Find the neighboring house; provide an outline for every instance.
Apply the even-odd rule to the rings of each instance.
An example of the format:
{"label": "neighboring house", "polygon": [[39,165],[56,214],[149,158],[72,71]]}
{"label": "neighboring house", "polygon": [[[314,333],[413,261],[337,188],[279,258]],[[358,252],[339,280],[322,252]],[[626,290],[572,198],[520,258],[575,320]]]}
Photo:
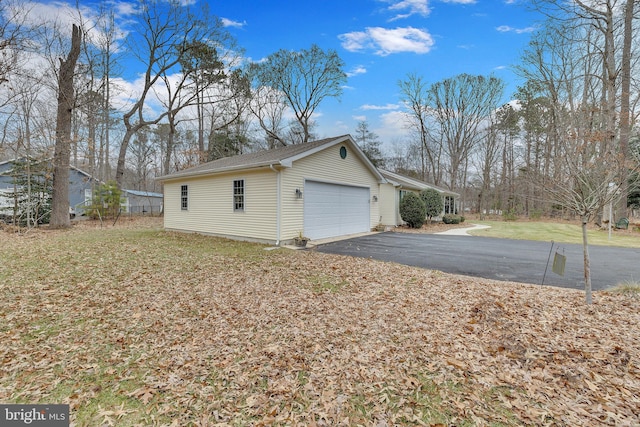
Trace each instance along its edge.
{"label": "neighboring house", "polygon": [[[69,206],[75,210],[76,215],[82,215],[84,212],[85,201],[91,200],[93,187],[99,184],[99,181],[80,169],[70,166],[69,181]],[[14,190],[14,179],[11,172],[15,160],[8,160],[0,163],[0,206],[8,205],[13,207],[12,197]]]}
{"label": "neighboring house", "polygon": [[[90,205],[93,198],[93,193],[95,188],[103,183],[82,170],[70,165],[69,184],[69,204],[77,216],[84,215],[86,206]],[[122,205],[124,212],[131,213],[141,213],[158,214],[162,212],[163,198],[163,194],[143,191],[131,190],[122,190]],[[14,180],[11,171],[14,160],[0,162],[0,209],[13,208]]]}
{"label": "neighboring house", "polygon": [[407,192],[413,192],[417,194],[426,189],[433,189],[439,192],[443,198],[443,210],[440,215],[457,212],[457,205],[460,195],[456,193],[436,186],[416,179],[399,174],[383,170],[379,171],[385,178],[387,182],[381,185],[380,191],[381,201],[380,211],[381,215],[381,223],[385,225],[392,225],[396,226],[404,223],[400,215],[399,209],[399,205],[402,198]]}
{"label": "neighboring house", "polygon": [[301,234],[312,239],[318,239],[369,231],[380,222],[379,197],[380,184],[386,182],[384,178],[368,159],[349,135],[337,137],[265,151],[240,155],[217,160],[159,178],[164,183],[164,225],[166,229],[200,233],[275,244],[290,241]]}
{"label": "neighboring house", "polygon": [[134,190],[122,190],[122,203],[121,205],[126,213],[140,214],[159,215],[162,211],[164,197],[162,193]]}

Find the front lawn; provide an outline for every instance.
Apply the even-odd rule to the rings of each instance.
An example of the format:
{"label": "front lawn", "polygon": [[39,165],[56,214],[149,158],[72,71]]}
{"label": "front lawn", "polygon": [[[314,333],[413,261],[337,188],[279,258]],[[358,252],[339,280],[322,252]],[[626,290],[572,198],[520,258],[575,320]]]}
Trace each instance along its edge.
{"label": "front lawn", "polygon": [[190,234],[166,233],[155,224],[143,228],[124,220],[115,226],[81,225],[70,231],[35,231],[22,236],[0,232],[0,340],[0,403],[69,403],[72,423],[81,426],[110,425],[225,425],[378,426],[406,425],[507,426],[532,425],[636,425],[640,423],[640,341],[638,332],[640,300],[635,292],[596,292],[593,306],[585,306],[583,292],[538,286],[480,280],[375,261],[317,253],[313,251],[265,250],[264,246]]}
{"label": "front lawn", "polygon": [[[483,221],[469,220],[468,225],[476,224],[489,225],[490,228],[472,231],[470,234],[479,236],[542,241],[582,244],[582,230],[579,221],[573,222],[517,221]],[[640,233],[633,230],[631,225],[628,230],[612,230],[610,240],[608,231],[589,224],[588,231],[588,243],[595,245],[617,246],[622,247],[640,248]]]}

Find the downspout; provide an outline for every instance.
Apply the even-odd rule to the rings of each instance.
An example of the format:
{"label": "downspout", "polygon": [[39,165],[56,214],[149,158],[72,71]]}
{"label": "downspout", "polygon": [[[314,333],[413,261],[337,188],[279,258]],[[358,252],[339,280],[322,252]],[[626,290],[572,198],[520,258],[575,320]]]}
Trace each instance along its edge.
{"label": "downspout", "polygon": [[276,184],[276,242],[276,246],[280,246],[281,226],[281,176],[280,171],[274,168],[273,164],[268,165],[272,171],[273,170],[276,174],[277,183]]}

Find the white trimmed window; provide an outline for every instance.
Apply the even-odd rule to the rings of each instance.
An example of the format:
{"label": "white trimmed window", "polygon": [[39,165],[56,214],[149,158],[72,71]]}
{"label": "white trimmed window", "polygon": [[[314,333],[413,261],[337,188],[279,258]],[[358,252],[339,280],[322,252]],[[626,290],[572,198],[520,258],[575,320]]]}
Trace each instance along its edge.
{"label": "white trimmed window", "polygon": [[244,190],[245,192],[244,180],[243,179],[239,180],[233,180],[233,199],[234,211],[244,211],[245,205],[245,195]]}
{"label": "white trimmed window", "polygon": [[181,210],[188,210],[188,185],[181,185]]}
{"label": "white trimmed window", "polygon": [[92,189],[85,189],[84,192],[84,202],[85,206],[90,206],[92,203],[93,196],[93,192]]}

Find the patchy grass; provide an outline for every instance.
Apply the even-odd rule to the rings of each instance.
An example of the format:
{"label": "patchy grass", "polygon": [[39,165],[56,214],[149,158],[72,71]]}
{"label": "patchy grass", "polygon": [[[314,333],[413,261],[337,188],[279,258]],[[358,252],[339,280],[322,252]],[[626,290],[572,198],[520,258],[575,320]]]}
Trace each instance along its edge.
{"label": "patchy grass", "polygon": [[337,279],[333,277],[322,274],[317,275],[312,275],[307,279],[312,283],[312,287],[315,292],[323,292],[327,291],[331,292],[335,292],[339,291],[342,287],[347,285],[349,283],[343,279]]}
{"label": "patchy grass", "polygon": [[126,223],[102,228],[86,224],[69,231],[36,231],[23,235],[3,234],[0,264],[0,402],[69,403],[74,426],[112,425],[454,425],[458,426],[581,425],[635,425],[640,423],[640,370],[640,344],[637,328],[640,299],[627,292],[595,292],[593,306],[584,306],[582,292],[474,279],[392,264],[305,251],[265,250],[264,246],[196,235],[163,232],[156,224],[143,229]]}
{"label": "patchy grass", "polygon": [[[582,244],[582,230],[579,223],[550,222],[534,221],[469,221],[469,223],[489,225],[490,228],[473,231],[469,233],[479,236],[516,239]],[[590,227],[588,234],[589,244],[596,245],[615,246],[635,248],[640,248],[640,234],[634,233],[628,230],[613,230],[610,241],[608,231]]]}
{"label": "patchy grass", "polygon": [[610,289],[610,292],[616,293],[628,296],[631,296],[635,298],[640,298],[640,282],[627,281],[622,283],[621,283]]}

